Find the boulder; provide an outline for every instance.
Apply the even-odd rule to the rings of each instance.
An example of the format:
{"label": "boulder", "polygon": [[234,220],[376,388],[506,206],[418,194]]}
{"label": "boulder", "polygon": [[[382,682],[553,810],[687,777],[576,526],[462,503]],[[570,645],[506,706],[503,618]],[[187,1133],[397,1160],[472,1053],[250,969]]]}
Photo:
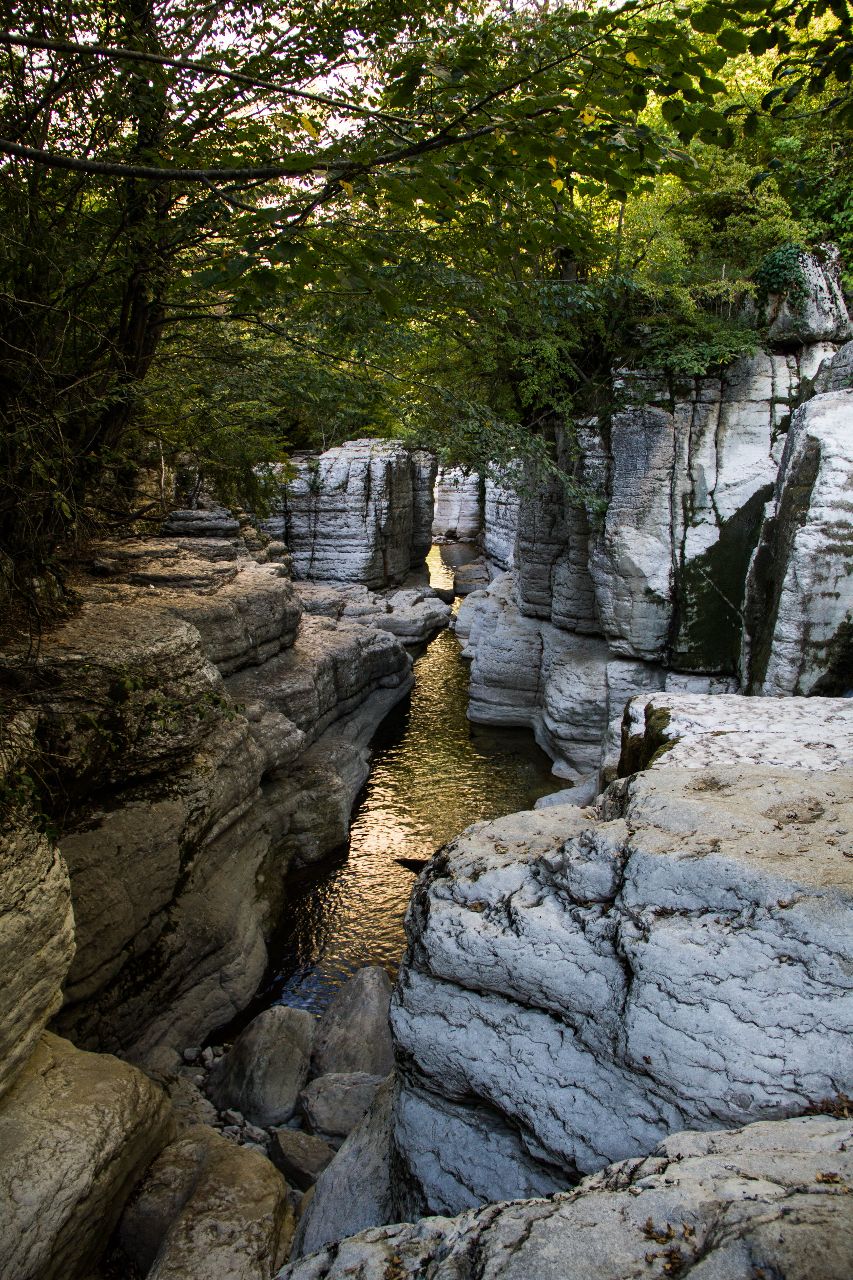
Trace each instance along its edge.
{"label": "boulder", "polygon": [[241,1032],[231,1049],[217,1064],[210,1077],[209,1092],[219,1109],[235,1108],[254,1124],[265,1127],[283,1123],[293,1115],[300,1092],[308,1078],[316,1021],[307,1011],[278,1004],[262,1012]]}
{"label": "boulder", "polygon": [[293,1257],[302,1256],[368,1227],[384,1224],[394,1215],[391,1188],[391,1112],[394,1084],[393,1077],[389,1077],[378,1089],[368,1110],[349,1135],[332,1161],[317,1180],[311,1199],[301,1218],[293,1244]]}
{"label": "boulder", "polygon": [[287,1185],[281,1175],[263,1155],[238,1146],[205,1125],[192,1128],[161,1152],[121,1219],[117,1238],[126,1256],[148,1280],[267,1280],[286,1258],[295,1223],[287,1199]]}
{"label": "boulder", "polygon": [[448,468],[438,468],[434,491],[434,514],[432,526],[432,539],[437,542],[449,541],[474,542],[479,536],[482,524],[480,476],[475,472],[467,472],[458,467]]}
{"label": "boulder", "polygon": [[[528,1194],[533,1177],[546,1178],[545,1192],[615,1160],[646,1153],[668,1133],[687,1126],[708,1130],[793,1113],[853,1089],[853,1027],[846,989],[853,921],[853,771],[761,766],[716,755],[703,767],[678,767],[675,744],[653,769],[619,783],[602,816],[565,805],[475,825],[436,855],[415,886],[406,926],[410,945],[392,1001],[392,1024],[400,1085],[394,1116],[394,1145],[399,1158],[395,1197],[399,1216],[454,1212],[486,1201]],[[494,1155],[485,1161],[483,1131],[490,1133]],[[765,713],[785,704],[765,701]]]}
{"label": "boulder", "polygon": [[9,1087],[33,1051],[48,1022],[62,1002],[61,989],[74,954],[73,921],[68,870],[52,843],[23,815],[18,823],[8,826],[0,836],[0,988],[4,993],[0,1012],[0,1096]]}
{"label": "boulder", "polygon": [[853,388],[816,395],[795,412],[788,435],[772,505],[763,527],[760,542],[750,567],[745,609],[747,633],[743,664],[749,690],[769,696],[821,693],[840,694],[853,690]]}
{"label": "boulder", "polygon": [[71,1280],[88,1275],[103,1254],[127,1198],[153,1159],[173,1135],[172,1111],[162,1090],[138,1070],[108,1055],[83,1053],[61,1038],[46,1033],[0,1103],[0,1200],[5,1208],[0,1216],[0,1274],[7,1280]]}
{"label": "boulder", "polygon": [[277,1280],[389,1280],[442,1280],[451,1276],[500,1276],[502,1280],[622,1280],[635,1277],[684,1275],[721,1280],[784,1276],[805,1280],[846,1280],[853,1251],[853,1219],[849,1211],[849,1189],[853,1173],[853,1130],[850,1123],[821,1116],[757,1124],[712,1134],[685,1132],[667,1138],[651,1156],[614,1165],[582,1182],[574,1191],[550,1198],[495,1205],[454,1218],[434,1218],[368,1231],[289,1264]]}
{"label": "boulder", "polygon": [[312,1080],[301,1093],[299,1101],[309,1129],[313,1133],[341,1139],[350,1133],[368,1110],[384,1077],[363,1072],[327,1074]]}
{"label": "boulder", "polygon": [[335,1149],[322,1139],[314,1135],[290,1128],[282,1128],[274,1131],[270,1141],[270,1158],[289,1183],[303,1191],[307,1191],[335,1156]]}
{"label": "boulder", "polygon": [[316,1033],[313,1064],[316,1074],[361,1072],[373,1075],[385,1075],[393,1068],[393,1053],[388,1016],[392,988],[386,972],[379,966],[371,966],[360,970],[338,990],[319,1022]]}

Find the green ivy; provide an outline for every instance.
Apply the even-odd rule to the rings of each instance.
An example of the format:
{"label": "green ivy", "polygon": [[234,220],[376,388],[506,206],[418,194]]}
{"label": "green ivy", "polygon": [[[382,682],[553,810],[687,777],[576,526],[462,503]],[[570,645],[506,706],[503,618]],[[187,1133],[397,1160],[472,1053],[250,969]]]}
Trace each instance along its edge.
{"label": "green ivy", "polygon": [[785,296],[792,311],[799,315],[803,313],[808,296],[808,283],[801,264],[802,246],[794,243],[786,243],[766,255],[756,273],[755,279],[758,290],[758,302],[766,302],[769,296],[776,295]]}

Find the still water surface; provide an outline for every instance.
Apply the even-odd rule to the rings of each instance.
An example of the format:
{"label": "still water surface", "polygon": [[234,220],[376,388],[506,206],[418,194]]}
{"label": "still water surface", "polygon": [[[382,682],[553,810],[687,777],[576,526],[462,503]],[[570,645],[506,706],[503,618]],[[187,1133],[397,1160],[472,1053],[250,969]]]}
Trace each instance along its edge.
{"label": "still water surface", "polygon": [[[288,876],[288,904],[270,949],[271,970],[253,1005],[254,1012],[277,1001],[321,1012],[339,985],[365,964],[382,964],[393,977],[404,948],[403,918],[416,874],[397,859],[425,859],[470,823],[527,808],[540,796],[564,785],[550,775],[550,762],[528,732],[473,726],[466,719],[468,670],[453,632],[443,631],[415,662],[415,685],[410,695],[389,714],[374,738],[371,774],[355,811],[348,848],[318,865]],[[453,584],[449,564],[460,559],[458,548],[434,548],[428,562],[433,586]]]}

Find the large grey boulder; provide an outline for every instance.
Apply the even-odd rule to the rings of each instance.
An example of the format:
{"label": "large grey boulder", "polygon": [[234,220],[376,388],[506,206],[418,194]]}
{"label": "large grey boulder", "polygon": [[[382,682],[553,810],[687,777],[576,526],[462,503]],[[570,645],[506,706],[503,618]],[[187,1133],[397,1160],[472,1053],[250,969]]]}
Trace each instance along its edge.
{"label": "large grey boulder", "polygon": [[318,1024],[314,1048],[314,1069],[319,1076],[331,1073],[363,1072],[373,1075],[386,1075],[393,1068],[393,1052],[388,1017],[392,987],[387,975],[380,966],[370,966],[360,970],[338,990]]}
{"label": "large grey boulder", "polygon": [[300,1221],[293,1244],[293,1257],[311,1253],[323,1246],[369,1227],[384,1224],[393,1216],[391,1157],[391,1113],[394,1085],[393,1077],[389,1077],[378,1089],[368,1110],[351,1132],[327,1168],[320,1174],[310,1201]]}
{"label": "large grey boulder", "polygon": [[346,1137],[356,1126],[368,1110],[384,1077],[363,1072],[328,1073],[311,1081],[302,1092],[299,1099],[300,1105],[310,1131],[334,1140]]}
{"label": "large grey boulder", "polygon": [[849,1211],[849,1187],[853,1172],[853,1131],[850,1122],[821,1117],[752,1124],[742,1129],[711,1134],[684,1132],[667,1138],[651,1156],[618,1164],[584,1180],[574,1191],[553,1198],[492,1205],[454,1218],[434,1218],[365,1232],[285,1266],[278,1280],[389,1280],[444,1280],[452,1276],[479,1276],[513,1280],[640,1280],[650,1276],[689,1275],[697,1280],[740,1280],[781,1275],[798,1280],[847,1280],[853,1248],[853,1218]]}
{"label": "large grey boulder", "polygon": [[153,1159],[174,1134],[171,1110],[163,1091],[138,1070],[110,1056],[79,1051],[66,1041],[47,1032],[0,1103],[0,1204],[0,1276],[5,1280],[71,1280],[88,1275],[105,1251],[113,1229],[129,1195]]}
{"label": "large grey boulder", "polygon": [[4,991],[0,1012],[0,1096],[10,1085],[34,1049],[43,1030],[62,1002],[61,989],[74,953],[73,921],[68,870],[52,843],[23,815],[0,835],[0,990]]}
{"label": "large grey boulder", "polygon": [[300,1093],[308,1077],[316,1023],[312,1015],[306,1011],[278,1004],[262,1012],[241,1032],[231,1049],[219,1062],[210,1079],[210,1094],[219,1109],[235,1108],[254,1124],[265,1127],[283,1123],[292,1116]]}
{"label": "large grey boulder", "polygon": [[[853,823],[853,771],[773,768],[715,760],[703,769],[663,762],[621,784],[602,820],[589,811],[562,806],[475,825],[434,858],[415,888],[406,924],[410,945],[391,1006],[401,1091],[395,1104],[394,1141],[403,1173],[397,1185],[403,1215],[459,1211],[488,1200],[525,1193],[536,1170],[554,1186],[620,1158],[645,1153],[666,1134],[686,1126],[711,1129],[800,1110],[853,1086],[853,1016],[846,979],[853,914],[853,865],[847,856]],[[489,1165],[476,1160],[484,1127],[494,1134],[496,1155]],[[765,715],[785,703],[764,702]]]}
{"label": "large grey boulder", "polygon": [[432,538],[436,542],[450,541],[473,542],[479,537],[482,524],[481,493],[481,481],[478,473],[465,471],[460,467],[446,468],[438,469],[434,492],[434,514],[432,526]]}
{"label": "large grey boulder", "polygon": [[782,460],[773,503],[750,569],[746,605],[747,633],[744,658],[745,676],[751,690],[766,696],[820,693],[844,693],[853,689],[853,393],[853,389],[825,393],[808,400],[794,415]]}
{"label": "large grey boulder", "polygon": [[267,1280],[286,1258],[295,1223],[287,1199],[287,1185],[281,1175],[263,1155],[236,1145],[202,1124],[191,1129],[162,1151],[121,1219],[117,1240],[128,1258],[148,1280]]}

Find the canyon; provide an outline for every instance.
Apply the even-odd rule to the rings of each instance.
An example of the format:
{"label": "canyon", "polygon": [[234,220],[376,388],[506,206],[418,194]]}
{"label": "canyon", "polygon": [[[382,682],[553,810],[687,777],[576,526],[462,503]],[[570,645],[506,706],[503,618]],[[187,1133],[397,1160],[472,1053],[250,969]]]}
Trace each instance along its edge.
{"label": "canyon", "polygon": [[[295,461],[275,510],[260,522],[214,507],[173,511],[158,534],[98,544],[79,569],[77,611],[43,636],[34,657],[23,647],[1,655],[9,687],[31,680],[0,749],[3,778],[14,797],[0,867],[0,1187],[10,1210],[0,1223],[0,1278],[98,1277],[108,1246],[153,1280],[451,1276],[848,1275],[850,1252],[851,939],[853,928],[853,341],[832,255],[805,258],[809,303],[799,314],[779,303],[763,350],[713,377],[671,386],[621,370],[616,412],[558,442],[565,483],[518,466],[481,478],[394,441],[358,440]],[[220,1056],[209,1044],[253,999],[292,875],[344,845],[378,725],[412,688],[413,655],[451,625],[470,664],[470,722],[530,729],[566,785],[527,810],[471,825],[438,850],[416,880],[406,920],[407,948],[394,988],[370,970],[323,1019],[280,1005],[253,1018]],[[429,586],[421,566],[433,541],[477,543],[478,560],[457,570],[457,594]],[[32,772],[49,777],[56,809],[39,814],[22,781]],[[312,1148],[308,1188],[293,1182]]]}

